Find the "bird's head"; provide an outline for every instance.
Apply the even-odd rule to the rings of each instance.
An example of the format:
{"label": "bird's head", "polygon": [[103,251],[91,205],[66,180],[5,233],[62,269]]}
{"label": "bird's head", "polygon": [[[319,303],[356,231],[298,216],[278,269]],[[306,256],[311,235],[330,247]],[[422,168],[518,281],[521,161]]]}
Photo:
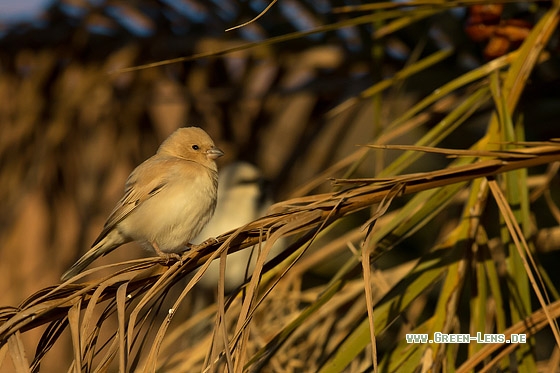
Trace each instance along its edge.
{"label": "bird's head", "polygon": [[224,155],[223,151],[216,147],[213,141],[205,131],[197,127],[187,127],[178,129],[163,142],[158,150],[158,154],[166,155],[174,157],[180,158],[199,163],[213,170],[218,170],[214,160]]}

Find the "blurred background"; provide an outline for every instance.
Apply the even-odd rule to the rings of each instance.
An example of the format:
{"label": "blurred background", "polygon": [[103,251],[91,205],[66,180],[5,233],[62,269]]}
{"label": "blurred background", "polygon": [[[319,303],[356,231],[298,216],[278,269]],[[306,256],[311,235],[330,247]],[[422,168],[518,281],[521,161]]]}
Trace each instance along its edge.
{"label": "blurred background", "polygon": [[[550,3],[518,3],[479,10],[458,7],[417,17],[391,30],[389,21],[359,18],[374,13],[341,10],[344,6],[361,4],[356,1],[280,0],[254,21],[242,27],[225,31],[257,17],[270,3],[266,1],[116,0],[0,1],[0,194],[0,305],[16,305],[37,290],[56,283],[64,270],[89,248],[123,190],[124,182],[133,168],[154,153],[161,142],[178,127],[195,125],[204,128],[226,155],[218,161],[220,169],[241,161],[257,167],[266,199],[278,201],[303,194],[331,190],[329,179],[343,174],[321,172],[378,136],[389,123],[443,84],[517,48]],[[560,98],[559,35],[547,46],[547,59],[538,65],[522,98],[527,140],[544,140],[559,136]],[[469,87],[456,91],[425,111],[420,125],[390,138],[391,143],[412,144],[459,104],[458,94],[469,94]],[[468,121],[442,142],[442,146],[468,148],[483,135],[493,107],[490,102],[481,105]],[[372,176],[386,164],[391,154],[375,153],[352,176]],[[442,53],[438,61],[405,78],[397,74],[416,61]],[[408,171],[433,170],[441,166],[441,157],[427,157]],[[111,262],[143,254],[133,243],[130,250],[118,250],[107,260]],[[130,71],[121,69],[183,57],[179,62]],[[368,93],[367,89],[387,79],[393,79],[381,95]],[[312,180],[319,180],[308,188],[299,189]],[[316,28],[320,32],[302,33]]]}
{"label": "blurred background", "polygon": [[[261,1],[73,1],[3,2],[0,47],[0,123],[1,185],[5,203],[1,204],[0,292],[3,304],[17,304],[31,293],[58,280],[60,274],[90,246],[122,192],[125,180],[132,169],[155,152],[161,141],[178,127],[192,125],[203,127],[227,155],[220,160],[220,168],[234,161],[245,161],[257,166],[268,183],[268,191],[276,201],[288,197],[302,184],[373,137],[376,129],[454,72],[457,64],[440,65],[437,73],[383,107],[375,107],[369,99],[330,119],[325,114],[332,108],[403,66],[412,47],[395,39],[390,54],[372,55],[371,25],[355,26],[217,56],[130,72],[118,72],[123,68],[185,56],[213,52],[342,20],[348,16],[332,14],[334,2],[280,1],[258,20],[240,29],[224,31],[257,16],[268,4]],[[438,47],[437,42],[426,34],[423,41],[428,51]],[[126,259],[135,252],[122,254]]]}

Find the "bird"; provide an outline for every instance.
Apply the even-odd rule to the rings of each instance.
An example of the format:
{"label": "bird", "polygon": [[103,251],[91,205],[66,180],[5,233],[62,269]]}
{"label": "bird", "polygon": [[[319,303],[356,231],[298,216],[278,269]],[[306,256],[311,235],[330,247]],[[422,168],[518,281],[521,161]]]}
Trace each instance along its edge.
{"label": "bird", "polygon": [[[219,173],[218,199],[215,214],[199,235],[193,242],[201,242],[208,237],[215,237],[222,233],[236,229],[254,220],[264,216],[273,202],[270,185],[263,175],[260,169],[249,163],[242,161],[236,161],[222,168]],[[251,248],[228,254],[224,281],[226,292],[231,291],[243,283],[247,274],[251,274],[255,266],[257,255]],[[206,290],[215,288],[220,276],[219,261],[212,262],[206,272],[199,280],[199,284]],[[269,254],[269,258],[274,257],[286,246],[283,240],[278,240]]]}
{"label": "bird", "polygon": [[88,251],[60,277],[63,282],[80,273],[94,261],[127,242],[136,241],[144,248],[168,260],[172,257],[181,258],[178,253],[186,250],[190,241],[199,234],[211,218],[216,207],[218,183],[218,170],[215,160],[224,155],[223,151],[216,147],[212,139],[203,129],[196,127],[184,127],[176,130],[162,143],[156,153],[133,170],[126,181],[124,194],[109,216],[101,232]]}

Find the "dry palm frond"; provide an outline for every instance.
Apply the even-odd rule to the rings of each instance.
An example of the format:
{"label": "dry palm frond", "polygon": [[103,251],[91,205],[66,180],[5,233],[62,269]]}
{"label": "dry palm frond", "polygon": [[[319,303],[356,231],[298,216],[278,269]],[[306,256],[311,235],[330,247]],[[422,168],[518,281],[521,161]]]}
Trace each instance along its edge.
{"label": "dry palm frond", "polygon": [[[15,359],[22,354],[18,340],[21,334],[45,324],[50,326],[39,344],[34,365],[38,364],[60,335],[63,329],[69,326],[72,333],[76,364],[83,368],[97,362],[103,366],[118,358],[121,369],[129,370],[137,362],[134,353],[145,348],[150,351],[142,365],[156,369],[161,344],[165,341],[167,329],[181,303],[213,259],[217,258],[226,250],[230,253],[256,245],[264,245],[268,248],[279,238],[299,234],[300,238],[266,266],[261,259],[254,276],[244,286],[242,292],[234,294],[225,305],[222,315],[231,319],[246,306],[235,331],[224,325],[215,330],[218,353],[213,359],[230,355],[243,362],[237,349],[252,343],[254,331],[250,332],[254,320],[268,303],[267,295],[281,288],[283,275],[265,281],[259,271],[264,274],[289,260],[294,261],[293,254],[305,247],[304,243],[341,217],[380,203],[389,196],[406,195],[487,177],[491,178],[511,171],[560,161],[560,144],[553,141],[532,146],[525,142],[523,149],[511,149],[507,151],[458,151],[420,147],[395,146],[400,149],[440,152],[444,154],[471,157],[474,161],[466,166],[449,167],[443,170],[378,179],[336,180],[336,184],[350,186],[342,191],[294,199],[276,204],[270,214],[235,231],[218,237],[216,242],[202,244],[184,255],[182,260],[166,268],[160,259],[143,259],[118,264],[123,268],[108,276],[82,283],[74,284],[88,274],[92,274],[101,268],[88,271],[61,285],[44,289],[29,298],[16,308],[1,308],[0,343],[9,346],[10,355]],[[196,273],[180,295],[171,301],[173,305],[162,320],[155,317],[172,287],[180,282],[190,273]],[[118,320],[117,328],[107,340],[100,339],[103,327],[115,314]],[[287,333],[266,356],[282,345],[291,333]],[[154,335],[145,330],[147,325],[159,332]],[[227,347],[217,338],[223,332]],[[261,359],[249,360],[252,365]],[[244,299],[242,309],[238,302]]]}

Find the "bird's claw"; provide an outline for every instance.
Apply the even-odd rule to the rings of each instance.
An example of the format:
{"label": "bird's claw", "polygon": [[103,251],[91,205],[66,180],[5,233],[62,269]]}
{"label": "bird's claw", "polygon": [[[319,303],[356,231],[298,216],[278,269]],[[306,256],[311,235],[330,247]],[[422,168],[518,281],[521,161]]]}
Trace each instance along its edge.
{"label": "bird's claw", "polygon": [[157,254],[162,258],[166,259],[165,265],[168,265],[171,259],[175,259],[177,261],[182,265],[183,264],[182,255],[177,253],[172,252],[168,253],[161,251],[159,247],[156,243],[152,243],[152,245]]}
{"label": "bird's claw", "polygon": [[183,263],[182,257],[180,254],[176,253],[163,253],[159,256],[165,259],[165,265],[169,265],[169,263],[171,260],[175,260],[175,261],[180,263],[181,266]]}
{"label": "bird's claw", "polygon": [[183,258],[181,254],[176,253],[172,253],[171,252],[170,257],[172,257],[178,261],[180,266],[183,264],[183,259],[181,258]]}

